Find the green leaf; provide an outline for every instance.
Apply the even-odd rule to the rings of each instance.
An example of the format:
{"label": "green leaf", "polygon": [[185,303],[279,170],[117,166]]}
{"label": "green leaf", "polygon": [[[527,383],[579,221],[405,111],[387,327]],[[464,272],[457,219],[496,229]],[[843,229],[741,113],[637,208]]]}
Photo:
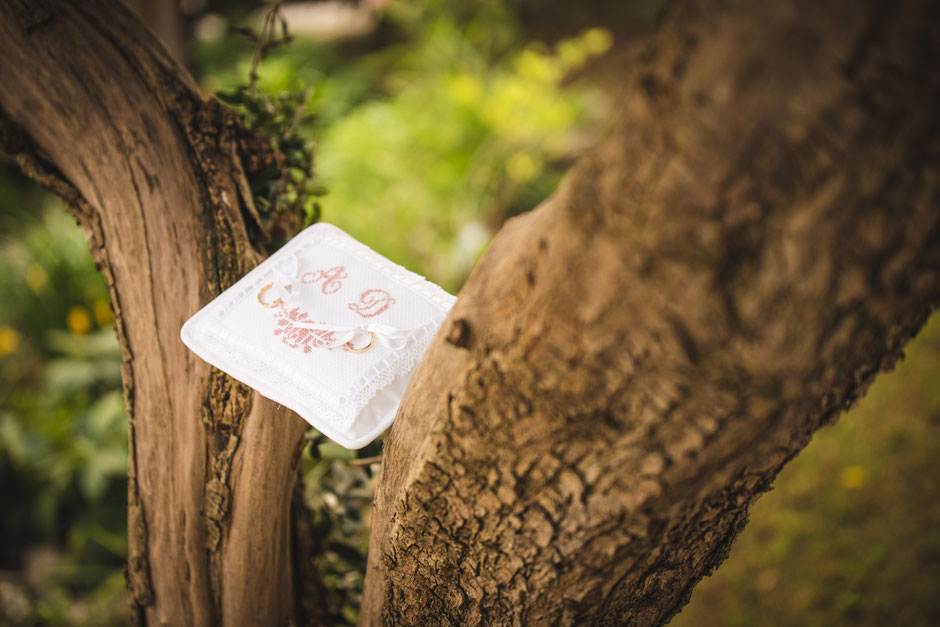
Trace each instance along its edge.
{"label": "green leaf", "polygon": [[348,461],[355,459],[355,452],[347,449],[333,442],[327,442],[319,445],[319,452],[321,457],[325,459],[343,460]]}

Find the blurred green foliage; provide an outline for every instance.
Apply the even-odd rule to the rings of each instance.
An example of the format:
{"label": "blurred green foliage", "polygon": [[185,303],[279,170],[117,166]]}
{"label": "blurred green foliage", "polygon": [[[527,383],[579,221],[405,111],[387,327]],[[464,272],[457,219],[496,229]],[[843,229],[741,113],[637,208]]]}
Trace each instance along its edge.
{"label": "blurred green foliage", "polygon": [[[581,67],[591,55],[604,52],[610,44],[608,32],[596,28],[551,50],[534,45],[508,54],[489,68],[481,51],[454,21],[440,18],[428,25],[423,45],[403,55],[385,81],[394,97],[367,103],[331,126],[321,140],[320,174],[330,193],[327,206],[336,208],[330,219],[365,241],[380,243],[382,252],[408,266],[420,268],[434,280],[452,289],[458,286],[495,229],[506,217],[533,207],[556,187],[564,167],[570,162],[593,126],[585,123],[588,114],[602,109],[602,101],[581,90],[559,90],[563,78]],[[387,237],[389,228],[400,237]]]}
{"label": "blurred green foliage", "polygon": [[300,461],[304,479],[303,486],[305,503],[312,514],[312,534],[317,543],[315,563],[327,589],[326,598],[321,600],[335,625],[355,625],[363,589],[372,501],[381,458],[381,444],[379,440],[357,451],[350,451],[330,441],[312,429],[308,435],[310,443],[304,450]]}
{"label": "blurred green foliage", "polygon": [[[289,46],[272,50],[259,67],[258,88],[272,97],[295,102],[297,94],[307,94],[306,110],[311,114],[299,123],[300,136],[316,137],[315,171],[318,178],[317,190],[329,190],[322,202],[325,218],[395,261],[424,274],[449,289],[456,290],[497,227],[510,215],[533,208],[556,187],[562,174],[580,150],[589,144],[608,103],[601,92],[578,83],[563,86],[563,82],[612,45],[610,32],[596,27],[550,47],[535,43],[525,45],[508,4],[494,2],[456,3],[437,2],[392,2],[384,16],[385,40],[376,49],[365,51],[296,38]],[[202,43],[195,55],[205,88],[220,91],[229,102],[251,71],[253,42],[234,31]]]}
{"label": "blurred green foliage", "polygon": [[[127,420],[120,387],[120,354],[103,279],[94,266],[81,231],[59,206],[50,206],[51,199],[30,194],[25,198],[8,177],[2,178],[5,204],[0,229],[0,293],[4,294],[4,306],[0,311],[0,502],[3,542],[0,546],[0,567],[21,566],[26,581],[0,578],[0,624],[5,619],[15,624],[74,623],[90,611],[105,625],[125,616],[124,603],[115,603],[116,578],[126,558],[126,514]],[[23,212],[19,200],[41,209],[33,214]],[[95,592],[99,588],[113,592],[101,595]]]}

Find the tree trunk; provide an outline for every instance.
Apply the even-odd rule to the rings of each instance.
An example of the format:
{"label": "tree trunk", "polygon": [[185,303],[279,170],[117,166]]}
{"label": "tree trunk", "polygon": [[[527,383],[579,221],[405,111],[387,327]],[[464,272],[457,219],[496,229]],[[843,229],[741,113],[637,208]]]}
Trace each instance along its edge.
{"label": "tree trunk", "polygon": [[[899,4],[793,1],[767,3],[679,1],[626,75],[620,118],[605,140],[577,167],[558,194],[535,212],[510,222],[484,256],[417,372],[388,440],[376,503],[362,623],[659,624],[682,606],[695,582],[723,559],[751,504],[817,427],[836,418],[895,359],[940,297],[940,215],[937,211],[940,143],[937,16],[927,0]],[[292,577],[290,502],[303,421],[208,367],[184,348],[177,337],[182,321],[262,258],[248,236],[250,201],[240,194],[247,147],[230,113],[201,99],[192,84],[143,28],[118,3],[17,3],[0,7],[0,141],[26,171],[66,198],[82,224],[109,285],[125,359],[125,395],[131,418],[129,586],[138,620],[158,625],[314,623],[295,599],[316,597],[315,576]]]}
{"label": "tree trunk", "polygon": [[387,441],[374,512],[362,624],[660,624],[685,604],[695,583],[724,560],[754,501],[820,425],[830,423],[862,394],[877,372],[891,366],[940,297],[940,114],[940,36],[935,2],[773,2],[675,2],[657,32],[627,71],[620,118],[606,139],[580,163],[553,199],[505,226],[474,270],[444,328],[419,366]]}
{"label": "tree trunk", "polygon": [[290,501],[305,421],[211,368],[182,345],[178,331],[186,319],[260,260],[263,254],[251,247],[246,228],[242,157],[264,160],[271,155],[245,155],[246,144],[232,113],[213,102],[204,101],[187,75],[122,4],[111,2],[2,3],[0,7],[0,140],[25,171],[64,197],[87,234],[96,260],[108,283],[124,358],[123,383],[130,425],[128,585],[136,619],[153,625],[286,624],[295,615],[290,546]]}

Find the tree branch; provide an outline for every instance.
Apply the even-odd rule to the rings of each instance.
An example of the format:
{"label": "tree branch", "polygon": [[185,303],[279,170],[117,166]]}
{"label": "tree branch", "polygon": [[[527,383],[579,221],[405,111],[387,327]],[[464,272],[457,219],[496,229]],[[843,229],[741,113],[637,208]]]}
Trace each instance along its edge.
{"label": "tree branch", "polygon": [[682,607],[696,582],[723,561],[752,504],[819,426],[830,423],[863,394],[876,373],[891,366],[940,298],[940,150],[938,9],[928,1],[848,3],[799,0],[782,3],[678,1],[627,72],[620,118],[606,139],[574,170],[559,193],[537,210],[510,222],[487,250],[413,379],[386,446],[375,507],[362,624],[661,624]]}
{"label": "tree branch", "polygon": [[232,112],[213,101],[203,101],[191,79],[120,2],[45,2],[47,16],[37,21],[19,4],[0,6],[0,115],[4,144],[25,170],[65,198],[88,235],[96,261],[108,281],[124,356],[123,380],[130,425],[128,584],[138,621],[180,625],[286,623],[295,613],[290,564],[290,505],[298,445],[307,423],[209,367],[182,346],[178,331],[185,320],[264,257],[249,236],[244,219],[248,209],[240,196],[243,152],[250,144]]}

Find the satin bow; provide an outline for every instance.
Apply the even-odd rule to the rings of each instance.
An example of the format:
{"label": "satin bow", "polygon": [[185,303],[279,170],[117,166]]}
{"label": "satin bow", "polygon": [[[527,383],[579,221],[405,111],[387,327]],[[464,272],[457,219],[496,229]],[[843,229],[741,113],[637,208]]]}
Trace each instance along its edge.
{"label": "satin bow", "polygon": [[274,266],[274,273],[273,285],[271,289],[277,295],[271,300],[275,303],[278,298],[285,304],[286,304],[299,295],[301,290],[300,267],[300,262],[296,255],[290,254]]}

